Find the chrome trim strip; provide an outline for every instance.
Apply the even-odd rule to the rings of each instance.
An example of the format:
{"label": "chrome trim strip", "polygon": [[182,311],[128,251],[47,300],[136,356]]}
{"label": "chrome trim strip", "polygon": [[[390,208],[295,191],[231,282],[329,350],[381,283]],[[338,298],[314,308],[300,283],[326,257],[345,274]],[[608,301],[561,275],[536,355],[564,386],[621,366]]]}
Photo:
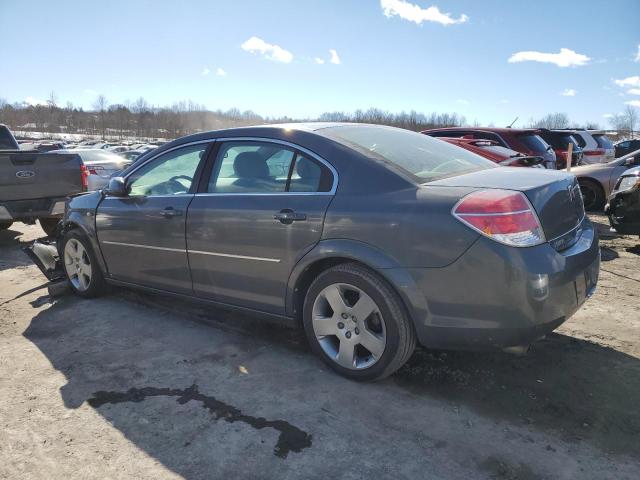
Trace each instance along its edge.
{"label": "chrome trim strip", "polygon": [[187,251],[184,249],[179,249],[163,247],[135,244],[121,242],[107,241],[103,241],[100,243],[106,244],[124,246],[149,249],[176,252],[184,253]]}
{"label": "chrome trim strip", "polygon": [[217,193],[198,193],[194,195],[197,197],[220,196],[306,196],[310,195],[319,196],[329,196],[334,194],[331,192],[258,192],[240,193],[242,192],[227,193],[223,192]]}
{"label": "chrome trim strip", "polygon": [[214,256],[231,258],[249,260],[263,261],[268,262],[278,263],[282,260],[273,258],[259,257],[230,254],[223,253],[192,250],[170,248],[146,245],[128,243],[111,241],[103,241],[100,243],[106,244],[148,249],[193,254],[197,254]]}
{"label": "chrome trim strip", "polygon": [[282,260],[279,259],[260,257],[249,256],[230,254],[221,253],[215,252],[211,252],[192,250],[186,250],[190,254],[197,254],[223,257],[239,259],[252,260],[269,262],[278,263]]}
{"label": "chrome trim strip", "polygon": [[529,209],[525,209],[527,210],[513,211],[501,213],[456,213],[456,215],[470,217],[474,217],[495,216],[502,216],[518,214],[530,212],[534,213],[533,212],[533,211]]}

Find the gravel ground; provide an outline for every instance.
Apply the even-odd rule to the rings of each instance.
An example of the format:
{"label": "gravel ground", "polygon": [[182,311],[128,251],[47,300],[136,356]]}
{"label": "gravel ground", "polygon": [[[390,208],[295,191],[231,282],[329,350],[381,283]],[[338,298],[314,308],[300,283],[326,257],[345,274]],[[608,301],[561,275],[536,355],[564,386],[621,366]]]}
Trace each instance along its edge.
{"label": "gravel ground", "polygon": [[301,333],[257,319],[119,289],[92,302],[71,296],[49,298],[44,278],[19,249],[19,245],[41,235],[38,227],[19,224],[0,234],[0,478],[339,478],[532,479],[549,478],[638,479],[640,461],[640,239],[610,235],[604,217],[593,216],[602,231],[603,261],[598,291],[576,315],[522,358],[499,353],[434,352],[420,349],[403,369],[386,381],[370,384],[352,383],[330,372],[309,352]]}

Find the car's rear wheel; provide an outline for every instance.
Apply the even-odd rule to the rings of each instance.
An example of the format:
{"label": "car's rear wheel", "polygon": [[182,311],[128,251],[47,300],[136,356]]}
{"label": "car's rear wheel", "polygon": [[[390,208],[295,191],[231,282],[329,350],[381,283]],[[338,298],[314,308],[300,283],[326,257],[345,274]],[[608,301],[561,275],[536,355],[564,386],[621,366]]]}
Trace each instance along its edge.
{"label": "car's rear wheel", "polygon": [[0,230],[5,230],[9,228],[14,223],[11,221],[3,221],[1,222],[0,223]]}
{"label": "car's rear wheel", "polygon": [[604,207],[605,197],[602,187],[596,183],[590,180],[580,180],[579,184],[583,199],[585,210],[590,211],[599,211]]}
{"label": "car's rear wheel", "polygon": [[60,223],[60,218],[39,218],[39,222],[42,229],[48,236],[53,236],[56,232],[59,221]]}
{"label": "car's rear wheel", "polygon": [[321,273],[308,289],[303,310],[303,322],[307,338],[313,350],[333,369],[344,376],[358,380],[374,380],[383,378],[393,373],[407,361],[413,352],[416,344],[415,332],[401,300],[386,281],[370,270],[354,262],[333,267]]}
{"label": "car's rear wheel", "polygon": [[63,262],[68,282],[74,293],[86,298],[94,297],[102,293],[106,285],[103,276],[92,249],[85,237],[75,230],[71,230],[64,237],[62,243],[62,250]]}

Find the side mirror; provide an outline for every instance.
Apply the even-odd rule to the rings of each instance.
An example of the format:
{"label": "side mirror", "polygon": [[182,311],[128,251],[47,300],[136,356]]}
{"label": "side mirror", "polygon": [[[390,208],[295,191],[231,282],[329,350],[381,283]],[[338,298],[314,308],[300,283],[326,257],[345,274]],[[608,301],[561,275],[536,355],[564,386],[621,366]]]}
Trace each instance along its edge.
{"label": "side mirror", "polygon": [[636,157],[630,157],[625,160],[624,165],[628,167],[633,166],[636,164]]}
{"label": "side mirror", "polygon": [[128,195],[124,178],[122,177],[112,177],[109,181],[108,186],[106,190],[106,194],[117,197],[124,197]]}

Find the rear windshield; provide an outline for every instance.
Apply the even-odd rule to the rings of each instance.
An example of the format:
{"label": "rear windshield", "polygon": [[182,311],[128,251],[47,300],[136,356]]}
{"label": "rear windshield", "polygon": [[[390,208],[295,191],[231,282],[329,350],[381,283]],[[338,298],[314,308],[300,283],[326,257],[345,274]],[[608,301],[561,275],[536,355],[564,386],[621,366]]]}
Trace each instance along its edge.
{"label": "rear windshield", "polygon": [[613,143],[611,141],[606,135],[602,134],[595,134],[593,135],[592,135],[595,140],[600,148],[609,149],[613,149],[614,147]]}
{"label": "rear windshield", "polygon": [[7,128],[3,126],[0,126],[0,150],[5,150],[9,149],[13,150],[19,148],[18,145],[13,136]]}
{"label": "rear windshield", "polygon": [[554,149],[567,149],[569,144],[572,143],[574,147],[574,150],[579,147],[577,143],[573,137],[571,133],[557,132],[548,132],[546,137],[548,142],[552,145]]}
{"label": "rear windshield", "polygon": [[417,182],[424,182],[464,173],[496,167],[494,163],[464,149],[426,135],[401,129],[389,127],[365,125],[351,126],[330,127],[322,130],[322,133],[369,156],[390,164],[412,175]]}
{"label": "rear windshield", "polygon": [[518,136],[518,140],[529,150],[535,152],[543,153],[547,151],[548,145],[539,135],[535,134],[524,134]]}

